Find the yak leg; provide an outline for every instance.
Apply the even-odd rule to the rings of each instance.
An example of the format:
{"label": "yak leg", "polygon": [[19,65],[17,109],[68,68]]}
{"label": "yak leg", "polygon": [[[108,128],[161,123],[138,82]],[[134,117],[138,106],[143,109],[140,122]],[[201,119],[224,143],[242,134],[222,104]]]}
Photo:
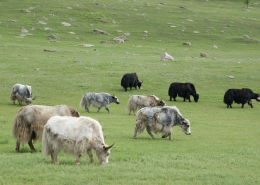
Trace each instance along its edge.
{"label": "yak leg", "polygon": [[172,101],[172,96],[170,96],[170,101]]}
{"label": "yak leg", "polygon": [[17,153],[18,151],[19,153],[20,143],[17,139],[15,151],[16,149]]}
{"label": "yak leg", "polygon": [[80,153],[77,157],[76,162],[75,161],[76,165],[78,165],[80,164],[80,159],[81,155]]}
{"label": "yak leg", "polygon": [[232,105],[230,103],[230,108],[232,108]]}
{"label": "yak leg", "polygon": [[87,149],[87,154],[88,154],[90,159],[90,163],[93,163],[94,162],[93,157],[92,149]]}
{"label": "yak leg", "polygon": [[132,136],[136,139],[137,139],[136,134],[137,136],[137,127],[135,127],[134,136]]}
{"label": "yak leg", "polygon": [[242,104],[242,107],[241,108],[245,107],[244,106],[243,102]]}
{"label": "yak leg", "polygon": [[52,160],[55,164],[59,165],[59,162],[57,158],[57,153],[54,151],[52,151],[51,156]]}
{"label": "yak leg", "polygon": [[171,134],[169,134],[169,140],[172,141],[173,140],[171,136]]}
{"label": "yak leg", "polygon": [[34,130],[31,134],[28,144],[30,146],[31,150],[36,151],[36,150],[33,145],[32,142],[32,140],[35,136],[35,134]]}
{"label": "yak leg", "polygon": [[125,89],[125,92],[127,92],[127,86]]}
{"label": "yak leg", "polygon": [[88,112],[89,114],[89,110],[87,105],[85,105],[85,109],[87,113]]}
{"label": "yak leg", "polygon": [[135,116],[136,116],[135,111],[133,111],[134,115]]}
{"label": "yak leg", "polygon": [[98,108],[97,114],[98,112],[99,114],[99,112],[101,108]]}
{"label": "yak leg", "polygon": [[189,102],[191,102],[190,97],[190,93],[189,92],[185,95],[187,97],[185,98],[189,100]]}
{"label": "yak leg", "polygon": [[248,101],[248,105],[252,106],[250,107],[253,108],[252,102],[250,101]]}
{"label": "yak leg", "polygon": [[31,139],[28,143],[29,147],[30,145],[31,150],[36,151],[36,150],[33,145],[32,142],[32,141]]}
{"label": "yak leg", "polygon": [[108,105],[103,106],[105,107],[105,108],[108,112],[109,114],[110,112],[108,106]]}
{"label": "yak leg", "polygon": [[152,134],[150,128],[151,127],[147,127],[147,131],[150,136],[154,139],[156,139]]}

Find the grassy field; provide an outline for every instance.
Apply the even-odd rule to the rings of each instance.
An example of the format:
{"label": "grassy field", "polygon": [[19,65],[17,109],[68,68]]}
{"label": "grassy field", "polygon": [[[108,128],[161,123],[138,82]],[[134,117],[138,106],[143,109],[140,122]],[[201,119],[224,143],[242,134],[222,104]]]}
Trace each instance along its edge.
{"label": "grassy field", "polygon": [[[260,1],[251,1],[247,10],[243,1],[167,0],[162,1],[102,0],[89,0],[83,1],[56,0],[52,1],[28,0],[19,1],[3,0],[0,3],[0,98],[0,184],[204,184],[259,184],[260,136],[259,114],[260,104],[253,100],[253,109],[246,104],[242,110],[240,105],[234,104],[232,109],[227,109],[223,101],[224,92],[230,88],[251,88],[255,93],[259,93],[260,49],[259,21]],[[75,165],[76,157],[61,153],[58,157],[60,165],[52,164],[50,157],[45,158],[41,157],[41,143],[35,143],[36,152],[32,152],[26,143],[19,154],[14,151],[16,141],[12,135],[12,125],[14,117],[23,105],[13,105],[9,98],[11,89],[15,83],[30,84],[36,99],[32,104],[47,105],[65,104],[77,108],[82,116],[88,116],[98,120],[102,126],[106,141],[109,145],[117,141],[111,152],[108,165],[99,165],[96,155],[91,165],[87,156],[82,157],[80,166]],[[133,139],[135,117],[126,112],[127,102],[131,95],[144,95],[153,94],[165,100],[166,104],[177,106],[184,117],[190,120],[192,134],[188,136],[181,132],[181,128],[173,127],[172,141],[162,139],[159,133],[155,141],[145,132],[137,135],[138,139]],[[103,108],[96,114],[97,109],[90,107],[90,114],[78,105],[85,92],[106,92],[116,95],[120,101],[120,105],[110,104],[110,114]],[[175,102],[169,102],[168,89],[172,82],[192,82],[200,96],[199,102],[183,102],[181,97]],[[143,80],[143,90],[124,91],[120,84],[123,74],[136,71],[140,80]],[[124,44],[115,43],[112,39],[125,33],[130,33]],[[166,51],[174,57],[175,61],[159,61],[160,57]],[[110,33],[105,35],[94,33],[93,29],[100,29]],[[74,46],[80,44],[93,44],[93,47]],[[201,52],[207,53],[210,57],[204,58],[200,57]],[[192,46],[183,46],[182,42],[190,42]],[[114,42],[114,44],[101,44],[100,41]],[[69,27],[62,26],[62,22],[71,23]],[[55,34],[58,39],[49,39],[51,34]],[[58,52],[46,52],[43,49],[60,51]],[[77,22],[68,22],[69,17]],[[26,13],[23,9],[28,9],[32,13]],[[21,29],[26,29],[28,33],[22,33]],[[245,39],[242,35],[248,35],[250,39]],[[215,44],[219,49],[212,49]],[[234,79],[226,78],[234,75]],[[117,24],[111,24],[112,19]],[[38,24],[42,21],[47,24]]]}

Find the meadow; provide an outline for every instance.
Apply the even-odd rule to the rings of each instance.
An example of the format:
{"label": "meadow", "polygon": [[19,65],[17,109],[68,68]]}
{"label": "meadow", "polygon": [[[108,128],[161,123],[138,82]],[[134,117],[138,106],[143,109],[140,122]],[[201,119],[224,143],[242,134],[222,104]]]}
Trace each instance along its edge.
{"label": "meadow", "polygon": [[[240,104],[233,104],[233,109],[228,109],[223,102],[224,93],[231,88],[251,88],[255,93],[259,93],[260,48],[259,22],[260,2],[255,0],[250,1],[249,8],[241,1],[229,0],[166,0],[162,1],[150,0],[145,2],[140,0],[88,0],[84,1],[54,0],[25,0],[21,1],[4,0],[0,2],[0,154],[0,184],[259,184],[260,156],[260,130],[259,119],[260,103],[253,100],[254,109],[247,105],[242,109]],[[53,164],[50,157],[41,157],[41,143],[37,142],[34,145],[37,151],[32,152],[26,143],[19,153],[14,150],[16,142],[12,135],[12,125],[14,117],[23,105],[13,105],[9,98],[12,87],[17,83],[31,85],[35,105],[56,105],[63,104],[75,107],[81,115],[93,118],[101,123],[108,146],[114,142],[108,165],[100,165],[94,153],[94,164],[90,164],[88,156],[82,156],[80,165],[75,165],[76,157],[61,152],[58,156],[60,165]],[[161,134],[155,135],[157,139],[153,140],[146,131],[133,139],[136,118],[125,110],[129,98],[136,94],[143,95],[153,94],[166,102],[169,106],[173,105],[178,107],[184,118],[189,119],[191,124],[191,135],[185,135],[179,127],[173,127],[172,141],[161,138]],[[79,103],[83,95],[88,92],[106,92],[117,96],[121,104],[110,104],[110,115],[103,107],[98,114],[96,108],[90,107],[90,113],[86,113],[84,108],[79,108]],[[183,102],[182,98],[177,97],[177,102],[169,101],[168,88],[172,82],[190,82],[194,84],[200,97],[198,102]],[[137,72],[139,80],[143,80],[143,89],[124,91],[120,84],[123,74]],[[123,44],[114,42],[112,39],[125,33],[130,33]],[[175,58],[171,61],[160,61],[160,56],[166,52]],[[96,29],[103,30],[110,34],[97,34],[92,31]],[[93,47],[75,46],[81,44],[93,44]],[[207,53],[210,57],[200,57],[201,52]],[[190,42],[192,46],[183,46],[183,42]],[[115,44],[100,44],[101,40]],[[71,24],[71,26],[63,26],[62,21]],[[59,51],[46,53],[43,49]],[[50,38],[51,34],[57,35],[57,39]],[[245,39],[242,35],[248,35],[250,39]],[[20,32],[24,28],[29,32]],[[68,21],[69,17],[76,22]],[[234,75],[234,79],[226,78]],[[112,24],[113,19],[117,24]],[[219,49],[214,49],[215,44]]]}

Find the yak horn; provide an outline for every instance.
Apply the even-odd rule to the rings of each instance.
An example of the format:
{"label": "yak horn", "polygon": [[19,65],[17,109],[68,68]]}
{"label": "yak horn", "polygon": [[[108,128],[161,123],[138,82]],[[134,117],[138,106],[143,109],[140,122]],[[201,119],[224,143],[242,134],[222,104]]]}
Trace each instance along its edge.
{"label": "yak horn", "polygon": [[103,146],[103,149],[106,150],[110,149],[115,143],[115,141],[113,144],[107,147]]}
{"label": "yak horn", "polygon": [[36,99],[36,95],[35,97],[31,100],[35,100]]}

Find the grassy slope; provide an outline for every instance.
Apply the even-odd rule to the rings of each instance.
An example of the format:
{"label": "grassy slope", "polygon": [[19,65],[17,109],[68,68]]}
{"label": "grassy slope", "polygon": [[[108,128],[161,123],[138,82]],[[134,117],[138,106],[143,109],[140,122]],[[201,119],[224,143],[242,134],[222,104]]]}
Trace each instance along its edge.
{"label": "grassy slope", "polygon": [[[142,1],[125,1],[121,2],[103,1],[36,1],[27,0],[22,2],[8,1],[0,1],[1,22],[0,27],[0,62],[0,98],[0,165],[1,183],[20,184],[26,183],[31,184],[43,183],[48,184],[105,184],[147,184],[170,184],[174,183],[195,184],[259,184],[259,126],[258,122],[260,105],[253,101],[254,110],[247,105],[242,109],[236,104],[233,109],[227,109],[222,101],[224,93],[228,88],[237,88],[248,87],[259,93],[259,44],[255,41],[260,40],[258,32],[260,27],[259,20],[259,4],[253,6],[250,12],[243,11],[245,4],[227,1],[163,1],[168,5],[158,6],[156,1],[149,1],[150,6],[145,6]],[[86,157],[82,157],[80,166],[74,166],[75,158],[62,153],[58,156],[61,166],[52,165],[49,158],[42,158],[40,151],[41,145],[36,143],[37,152],[31,153],[26,144],[21,153],[14,153],[15,141],[12,137],[11,131],[13,118],[22,106],[11,104],[9,97],[11,88],[15,83],[30,84],[33,89],[33,94],[37,96],[34,104],[50,105],[65,104],[78,108],[82,116],[89,116],[98,120],[103,127],[104,134],[107,135],[107,145],[116,140],[107,166],[100,166],[95,158],[95,164],[91,165]],[[135,122],[134,116],[128,116],[125,109],[129,97],[135,94],[153,94],[166,100],[167,105],[177,105],[184,117],[191,121],[192,136],[185,136],[179,128],[173,128],[173,143],[158,135],[156,140],[152,140],[146,132],[138,136],[137,140],[132,139]],[[111,114],[107,114],[103,108],[98,115],[93,107],[90,114],[85,113],[84,109],[79,109],[78,105],[82,95],[87,92],[108,92],[117,96],[121,103],[120,105],[110,104]],[[177,102],[170,102],[167,93],[169,85],[174,81],[194,83],[200,95],[199,103],[183,103],[181,98],[177,98]],[[120,85],[122,75],[129,72],[137,72],[139,79],[144,80],[144,90],[134,90],[125,93]],[[122,35],[115,30],[132,33],[124,44],[103,45],[98,42],[102,40],[110,42],[116,36]],[[165,52],[169,52],[176,60],[167,62],[157,60]],[[16,38],[22,28],[27,29],[33,35],[22,38]],[[92,31],[96,28],[106,30],[112,35],[97,35]],[[63,27],[60,22],[66,22],[70,16],[78,22],[71,22],[71,27]],[[59,42],[51,42],[46,38],[51,34],[57,34]],[[211,57],[206,59],[198,57],[200,52],[207,52]],[[77,47],[73,45],[86,44],[96,45],[91,48]],[[29,15],[22,10],[31,7],[35,7]],[[61,52],[44,52],[43,49],[55,49]],[[182,46],[182,42],[191,42],[191,47]],[[34,25],[39,21],[45,21],[47,25]],[[246,34],[251,38],[247,41],[241,37]],[[45,27],[53,28],[53,31],[44,31]],[[225,77],[230,75],[234,76],[233,81]],[[112,25],[110,20],[115,20],[118,24]],[[107,22],[101,21],[101,18],[108,18]],[[219,49],[212,48],[215,43]],[[7,22],[11,19],[17,23]],[[187,9],[179,9],[182,5]],[[172,28],[168,23],[177,27]],[[193,31],[200,31],[195,35]],[[68,34],[75,31],[75,35]],[[40,67],[40,71],[33,70]],[[203,20],[207,17],[208,21]]]}

